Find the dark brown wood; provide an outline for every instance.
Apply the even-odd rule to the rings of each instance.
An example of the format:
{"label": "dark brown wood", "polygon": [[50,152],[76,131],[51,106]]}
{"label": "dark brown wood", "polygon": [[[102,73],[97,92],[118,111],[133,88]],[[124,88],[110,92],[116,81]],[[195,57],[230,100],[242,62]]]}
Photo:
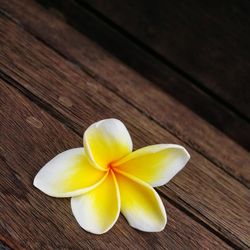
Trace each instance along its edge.
{"label": "dark brown wood", "polygon": [[1,17],[1,34],[5,34],[1,40],[2,53],[0,64],[3,72],[2,76],[12,84],[21,89],[23,92],[73,129],[80,135],[89,124],[100,119],[110,117],[117,117],[124,121],[130,130],[134,140],[135,148],[156,143],[165,142],[182,144],[188,149],[192,156],[190,164],[167,186],[160,188],[161,192],[180,208],[186,211],[196,219],[204,223],[219,236],[242,247],[249,247],[249,223],[248,212],[250,195],[248,189],[216,167],[202,156],[134,108],[94,79],[87,75],[77,66],[67,61],[26,32],[16,24],[5,17]]}
{"label": "dark brown wood", "polygon": [[136,1],[131,0],[127,1],[121,1],[81,0],[78,2],[86,2],[91,6],[100,12],[127,31],[182,70],[201,82],[201,84],[230,104],[250,120],[249,106],[250,106],[249,90],[250,53],[250,49],[249,45],[250,39],[249,27],[250,23],[249,15],[250,9],[250,2],[246,0],[233,1],[235,0],[211,1],[203,1],[191,0],[184,3],[172,0],[168,1],[155,0],[153,6],[151,2],[142,0]]}
{"label": "dark brown wood", "polygon": [[[250,149],[250,136],[244,132],[250,130],[249,119],[241,113],[231,104],[227,102],[216,94],[212,89],[208,89],[198,77],[195,78],[171,63],[164,56],[152,52],[151,48],[147,48],[130,37],[130,34],[122,31],[114,25],[110,26],[108,20],[109,16],[100,19],[100,15],[91,9],[86,7],[86,5],[81,5],[81,1],[68,0],[64,1],[56,1],[38,0],[51,7],[59,8],[62,12],[65,19],[72,25],[85,34],[89,36],[139,72],[145,77],[156,83],[186,106],[190,107],[193,110],[199,115],[207,120],[236,141],[248,149]],[[210,76],[210,78],[219,78],[222,74],[219,68],[219,73]],[[247,68],[241,75],[244,78],[248,73]],[[227,66],[223,71],[229,74]],[[195,51],[196,43],[190,51]],[[248,82],[241,79],[244,86]],[[247,88],[241,92],[248,93]],[[218,63],[224,64],[221,59]],[[242,70],[244,66],[237,67]],[[127,13],[125,19],[130,16]],[[174,31],[168,32],[173,35]],[[230,70],[229,72],[235,72],[235,70]],[[198,66],[202,66],[198,61]],[[214,60],[211,64],[215,65]],[[125,1],[123,5],[128,4]],[[227,62],[233,61],[228,59]],[[184,38],[182,41],[186,41]]]}
{"label": "dark brown wood", "polygon": [[98,236],[86,232],[79,227],[71,212],[69,199],[57,199],[46,196],[32,185],[33,178],[37,172],[47,161],[60,152],[70,148],[82,146],[82,138],[71,131],[55,119],[28,100],[0,79],[0,117],[1,121],[0,130],[0,164],[1,168],[0,177],[0,211],[1,217],[0,234],[7,244],[13,245],[15,249],[113,249],[121,248],[146,249],[179,249],[203,248],[212,249],[231,249],[224,242],[168,202],[164,198],[164,203],[168,211],[169,217],[169,223],[163,232],[148,234],[137,231],[128,226],[124,218],[120,217],[117,223],[112,230],[105,234]]}
{"label": "dark brown wood", "polygon": [[[1,7],[26,27],[30,32],[44,41],[68,59],[80,65],[82,69],[90,74],[97,80],[116,93],[127,102],[131,103],[135,107],[165,128],[220,167],[249,187],[250,185],[250,170],[249,172],[250,158],[249,153],[240,147],[220,132],[198,117],[188,109],[153,85],[153,83],[148,81],[132,70],[95,44],[85,36],[81,35],[63,22],[50,14],[38,5],[30,1],[20,1],[14,5],[15,1],[12,0],[4,2]],[[171,78],[178,80],[179,78],[175,75],[170,75]],[[138,95],[138,93],[143,93],[143,95]]]}
{"label": "dark brown wood", "polygon": [[[11,248],[4,243],[2,242],[4,241],[0,241],[0,250],[11,250]],[[1,159],[0,161],[1,163]]]}

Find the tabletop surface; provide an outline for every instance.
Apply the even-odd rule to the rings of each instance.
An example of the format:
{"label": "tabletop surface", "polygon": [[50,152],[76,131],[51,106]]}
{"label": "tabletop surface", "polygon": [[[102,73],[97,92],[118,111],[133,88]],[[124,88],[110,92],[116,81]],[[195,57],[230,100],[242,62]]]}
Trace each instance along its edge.
{"label": "tabletop surface", "polygon": [[[249,219],[250,199],[250,163],[248,133],[249,124],[246,93],[241,93],[243,102],[237,103],[231,88],[223,91],[223,86],[214,88],[209,83],[212,78],[206,77],[204,68],[198,68],[197,63],[190,64],[178,55],[176,45],[169,42],[171,53],[161,43],[157,44],[140,33],[128,42],[121,36],[134,36],[139,25],[132,27],[133,21],[125,22],[124,13],[133,13],[138,6],[133,7],[131,2],[122,14],[111,14],[121,12],[121,8],[110,1],[110,6],[103,4],[99,1],[64,1],[63,5],[57,0],[53,4],[48,1],[17,0],[1,0],[0,5],[0,187],[0,249],[212,249],[248,249],[250,245],[250,223]],[[41,167],[58,153],[82,145],[82,134],[91,123],[113,116],[123,121],[131,133],[135,149],[148,145],[160,143],[175,143],[184,146],[190,153],[191,159],[185,168],[172,180],[166,185],[156,189],[162,199],[168,215],[168,224],[161,233],[146,233],[138,231],[129,226],[124,217],[120,216],[114,227],[108,232],[99,236],[84,231],[76,222],[71,212],[69,199],[56,199],[45,195],[32,185],[34,177]],[[164,58],[168,56],[207,87],[201,90],[192,84],[186,74],[170,67]],[[207,117],[203,117],[196,108],[201,100],[206,104],[213,104],[215,108]],[[118,48],[114,43],[122,41],[126,52],[130,49],[127,56],[117,56]],[[217,75],[219,68],[211,64],[207,75]],[[139,39],[143,39],[148,47],[137,48],[140,44]],[[147,32],[154,34],[156,27],[152,24]],[[209,116],[218,116],[218,111],[221,116],[213,123]],[[230,129],[224,132],[221,117]],[[192,104],[187,104],[189,94],[194,100]],[[218,98],[211,94],[209,88],[214,89]],[[229,66],[225,64],[228,59],[224,58],[220,65]],[[171,83],[168,87],[162,83],[166,80]],[[214,76],[215,85],[221,80]],[[106,20],[104,15],[109,16],[113,21]],[[150,53],[151,49],[155,49],[158,54]],[[248,60],[246,56],[237,60]],[[119,23],[121,28],[115,30]],[[187,46],[183,50],[192,49]],[[134,61],[130,58],[134,54]],[[188,26],[191,30],[196,28]]]}

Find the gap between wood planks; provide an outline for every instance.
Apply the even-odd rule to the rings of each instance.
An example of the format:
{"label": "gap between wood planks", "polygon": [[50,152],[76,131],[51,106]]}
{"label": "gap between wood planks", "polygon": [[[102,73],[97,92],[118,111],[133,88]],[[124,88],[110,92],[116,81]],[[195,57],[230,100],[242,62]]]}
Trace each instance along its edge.
{"label": "gap between wood planks", "polygon": [[[180,246],[180,248],[187,247],[196,248],[194,247],[221,248],[227,248],[227,245],[208,230],[197,223],[169,203],[168,207],[172,215],[169,220],[168,230],[154,234],[145,234],[133,229],[127,225],[124,218],[120,217],[113,230],[99,237],[95,235],[87,233],[78,227],[77,223],[72,221],[73,217],[68,211],[68,199],[55,199],[47,196],[38,190],[30,187],[35,174],[38,170],[40,164],[44,164],[54,153],[70,147],[75,147],[82,141],[82,137],[77,135],[56,119],[47,112],[43,112],[39,105],[29,101],[30,96],[26,97],[19,90],[0,81],[0,86],[1,90],[0,95],[3,108],[0,113],[1,117],[7,116],[3,121],[3,128],[5,144],[1,150],[4,155],[0,157],[0,164],[4,163],[9,166],[3,169],[3,180],[2,185],[6,179],[2,194],[5,194],[3,204],[11,202],[11,207],[3,206],[3,219],[7,220],[6,224],[12,229],[10,233],[17,229],[16,235],[8,235],[9,241],[13,240],[12,244],[19,245],[17,249],[27,246],[33,248],[43,245],[46,249],[47,244],[52,244],[55,250],[62,247],[72,249],[72,245],[77,246],[106,248],[104,242],[113,242],[109,239],[115,239],[115,245],[110,246],[117,249],[117,246],[127,246],[133,243],[133,247],[140,247],[147,248],[153,244],[155,248],[165,246],[171,248]],[[9,151],[19,145],[20,141],[22,144],[21,153],[9,156],[8,152],[3,151],[4,147]],[[37,117],[43,125],[38,127],[33,123],[27,123],[27,117]],[[57,144],[50,144],[52,138],[57,137]],[[26,130],[19,130],[17,129],[29,127],[29,134]],[[15,216],[13,220],[9,220],[10,214]],[[23,243],[22,239],[29,232],[27,237]],[[31,217],[32,223],[26,218]],[[237,248],[237,246],[231,243],[232,247]],[[34,147],[34,144],[39,145],[39,147]],[[20,185],[17,191],[18,181]],[[25,224],[26,227],[20,230]],[[34,150],[29,150],[31,146]],[[46,230],[41,234],[41,230]],[[165,198],[163,200],[166,206]],[[21,202],[19,206],[17,201]],[[9,131],[11,134],[5,133]],[[32,238],[37,235],[37,238]]]}
{"label": "gap between wood planks", "polygon": [[[228,180],[227,181],[231,182],[231,184],[233,184],[233,182],[230,180],[230,178],[227,178]],[[67,67],[72,68],[68,63]],[[239,188],[239,185],[238,188],[239,188],[239,192],[241,190],[241,188]],[[72,119],[70,120],[72,124],[72,122],[74,123],[72,120]],[[218,229],[216,224],[216,228]],[[112,95],[115,93],[112,93]],[[205,219],[206,216],[203,219]],[[35,84],[35,82],[33,82]],[[84,79],[84,77],[83,78]],[[54,110],[54,108],[53,109]],[[80,128],[78,127],[78,128]],[[78,131],[80,131],[78,130]],[[225,208],[225,209],[227,209]],[[32,40],[31,40],[32,41]],[[33,42],[34,42],[34,41]],[[45,48],[44,48],[45,49]],[[61,60],[61,59],[60,60]],[[77,71],[78,72],[78,71]],[[72,72],[73,73],[73,72]],[[75,72],[76,73],[76,72]],[[101,85],[100,85],[101,86]],[[52,90],[51,90],[52,91]],[[43,101],[44,101],[44,100]],[[93,100],[92,101],[93,101]],[[74,125],[74,124],[73,124]],[[82,129],[81,129],[82,130]],[[217,172],[217,171],[216,171]],[[222,177],[222,176],[221,176]],[[243,190],[243,189],[242,189]],[[177,199],[178,200],[178,199]],[[204,215],[203,215],[204,216]],[[198,216],[199,217],[199,216]],[[213,227],[213,226],[212,227]],[[224,229],[225,230],[225,229]],[[225,231],[224,231],[225,232]],[[230,232],[231,233],[231,232]],[[244,244],[244,243],[243,244]]]}
{"label": "gap between wood planks", "polygon": [[[72,121],[68,119],[59,112],[53,108],[53,106],[45,102],[37,96],[32,93],[25,88],[16,81],[10,77],[6,75],[0,70],[0,78],[13,87],[35,104],[60,122],[65,125],[80,138],[82,138],[82,134],[78,131],[71,125]],[[214,228],[218,227],[211,221],[208,222],[212,225],[205,224],[207,223],[198,217],[193,213],[188,210],[188,209],[181,205],[170,197],[169,197],[162,191],[158,188],[156,188],[157,192],[166,200],[172,205],[184,213],[192,219],[208,230],[226,243],[230,246],[236,249],[239,249],[239,246],[233,242],[217,230]],[[194,211],[199,214],[199,210],[195,209],[188,204],[184,201],[182,200],[183,204],[184,204],[192,210],[196,210]],[[202,213],[201,215],[200,213],[201,217],[203,217]],[[244,242],[242,242],[245,246]]]}
{"label": "gap between wood planks", "polygon": [[[225,170],[231,177],[235,178],[241,182],[247,187],[249,188],[250,184],[249,179],[247,173],[247,162],[245,161],[236,160],[236,158],[240,156],[242,158],[246,157],[247,159],[248,154],[242,150],[237,148],[238,146],[237,144],[229,146],[229,140],[224,146],[224,148],[227,144],[227,148],[224,150],[227,155],[223,155],[223,153],[218,154],[218,150],[221,151],[221,147],[218,147],[219,143],[213,142],[216,138],[210,136],[210,141],[204,142],[201,146],[198,141],[203,139],[203,134],[200,139],[197,134],[197,139],[195,138],[191,139],[186,136],[187,135],[183,136],[181,131],[173,129],[173,124],[168,125],[166,120],[160,120],[154,116],[151,112],[142,109],[141,106],[145,108],[145,105],[141,105],[128,98],[134,93],[130,93],[130,95],[126,95],[126,91],[121,93],[114,88],[112,82],[108,81],[95,73],[90,68],[85,66],[80,59],[80,60],[73,58],[67,54],[67,51],[62,51],[54,46],[53,42],[49,42],[43,39],[43,35],[38,32],[28,28],[26,30],[34,36],[40,41],[46,44],[47,46],[52,48],[65,59],[70,61],[80,67],[84,72],[88,74],[113,92],[125,101],[162,127],[163,127],[173,134],[182,141],[186,143],[212,162],[217,166]],[[20,22],[26,22],[20,19],[23,21],[18,21],[10,16],[15,22],[20,25]],[[205,133],[210,132],[203,129]],[[240,168],[236,167],[236,165],[240,165]],[[25,23],[24,29],[28,24]],[[211,145],[210,148],[205,144]],[[212,150],[211,147],[217,148]],[[214,136],[218,137],[218,133]],[[197,127],[196,130],[201,128]],[[199,120],[200,124],[202,122]],[[213,129],[211,127],[210,131]],[[50,33],[54,33],[53,31]],[[230,157],[228,160],[228,156]]]}

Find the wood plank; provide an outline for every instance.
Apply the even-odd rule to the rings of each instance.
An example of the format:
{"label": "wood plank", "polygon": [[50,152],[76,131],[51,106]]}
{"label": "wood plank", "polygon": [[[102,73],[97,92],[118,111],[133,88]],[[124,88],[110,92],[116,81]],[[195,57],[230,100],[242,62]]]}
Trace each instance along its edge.
{"label": "wood plank", "polygon": [[116,117],[124,121],[131,132],[134,142],[135,148],[157,143],[165,142],[182,144],[188,149],[192,157],[190,164],[168,185],[159,189],[167,196],[195,217],[205,223],[221,237],[226,237],[235,244],[245,247],[249,245],[249,223],[248,212],[250,196],[248,189],[216,167],[202,156],[144,115],[86,74],[77,66],[67,61],[23,30],[7,18],[2,16],[0,20],[1,34],[5,34],[0,41],[2,47],[0,64],[3,72],[2,77],[18,87],[36,101],[46,103],[45,107],[57,116],[81,135],[85,128],[91,123],[97,120],[109,117]]}
{"label": "wood plank", "polygon": [[[38,37],[43,40],[70,60],[76,63],[100,82],[117,93],[125,100],[140,110],[172,133],[220,167],[239,180],[243,182],[246,186],[250,187],[250,170],[249,172],[250,158],[249,153],[213,127],[208,124],[174,99],[164,93],[150,82],[146,80],[91,41],[87,37],[80,34],[60,20],[45,11],[32,1],[20,1],[16,4],[11,0],[1,5],[2,8],[24,25],[27,29]],[[174,75],[169,75],[172,78],[180,79]],[[137,95],[142,92],[143,90],[144,95]],[[192,127],[192,132],[189,131]]]}
{"label": "wood plank", "polygon": [[56,1],[38,0],[50,7],[60,8],[61,14],[69,23],[85,34],[92,38],[108,50],[124,61],[139,72],[145,77],[156,83],[186,106],[190,107],[194,111],[222,131],[239,143],[250,150],[250,136],[244,132],[249,130],[249,119],[241,115],[235,108],[224,101],[212,92],[207,89],[191,76],[181,70],[161,56],[157,55],[143,46],[138,41],[135,45],[135,39],[130,39],[129,33],[124,32],[107,22],[107,18],[101,20],[99,15],[78,3],[82,1],[69,0],[65,1]]}
{"label": "wood plank", "polygon": [[204,86],[230,104],[250,120],[249,105],[250,107],[249,88],[250,52],[249,48],[250,36],[249,30],[250,20],[249,16],[250,4],[248,0],[225,0],[218,2],[209,2],[192,0],[185,3],[179,2],[173,0],[167,1],[155,1],[153,5],[142,0],[137,1],[129,0],[125,2],[93,0],[80,0],[80,2],[86,2],[95,9],[99,11],[107,17],[130,33],[158,53],[178,67],[189,74],[200,82]]}
{"label": "wood plank", "polygon": [[227,244],[165,200],[163,200],[169,214],[169,223],[163,232],[149,234],[140,232],[129,227],[124,218],[119,218],[118,223],[108,233],[98,236],[86,232],[78,226],[70,210],[69,199],[57,199],[49,197],[33,187],[32,182],[37,171],[51,158],[58,153],[73,147],[78,147],[82,145],[82,138],[71,131],[55,119],[21,95],[17,91],[0,80],[0,117],[1,121],[0,130],[0,164],[1,168],[0,177],[0,212],[1,216],[0,229],[0,234],[7,244],[14,245],[16,249],[115,249],[119,248],[148,249],[154,245],[154,249],[172,249],[176,248],[187,249],[203,248],[212,249],[231,249]]}

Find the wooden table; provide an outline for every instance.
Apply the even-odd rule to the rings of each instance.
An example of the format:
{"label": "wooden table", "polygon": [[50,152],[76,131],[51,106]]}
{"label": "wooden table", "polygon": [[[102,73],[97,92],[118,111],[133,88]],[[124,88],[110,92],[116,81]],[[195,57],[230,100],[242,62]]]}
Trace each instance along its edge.
{"label": "wooden table", "polygon": [[[97,20],[103,17],[90,7],[71,1],[66,1],[68,9],[57,4],[52,11],[48,3],[41,1],[44,6],[32,0],[0,0],[0,56],[0,231],[0,249],[229,249],[234,248],[248,249],[250,245],[250,223],[249,219],[250,203],[250,157],[248,151],[211,124],[192,111],[192,107],[183,102],[172,93],[180,88],[180,92],[186,88],[179,85],[188,81],[185,75],[162,66],[155,71],[149,68],[149,72],[162,72],[158,79],[142,74],[135,65],[129,66],[99,45],[89,31],[107,28],[109,36],[113,32],[108,23],[99,27]],[[145,233],[132,229],[122,216],[109,232],[100,236],[87,233],[78,226],[71,212],[69,199],[57,199],[49,197],[32,186],[33,178],[41,167],[56,154],[70,148],[82,146],[82,133],[91,123],[109,117],[115,117],[124,121],[131,133],[135,148],[158,143],[176,143],[185,146],[192,156],[186,168],[169,183],[157,189],[165,205],[169,220],[165,230],[159,233]],[[231,121],[237,119],[221,104],[216,103],[222,115]],[[249,128],[245,106],[239,123],[242,128]],[[160,83],[166,76],[173,84],[173,88],[164,89]],[[80,23],[82,28],[84,19],[94,21],[86,24],[86,32],[79,32],[76,24]],[[134,50],[131,46],[131,51],[135,51],[138,62],[147,56],[145,51],[140,53],[145,57],[139,57],[140,50]],[[246,138],[237,141],[247,148]],[[121,39],[118,35],[113,37],[112,43]],[[241,108],[244,103],[240,103],[232,112]],[[188,69],[192,73],[197,64]],[[228,134],[233,138],[237,135],[233,132]],[[205,104],[211,102],[210,97],[205,100]],[[191,92],[198,96],[199,91]],[[236,101],[232,98],[232,106]],[[68,19],[74,14],[74,19]],[[163,50],[162,55],[167,55]]]}

